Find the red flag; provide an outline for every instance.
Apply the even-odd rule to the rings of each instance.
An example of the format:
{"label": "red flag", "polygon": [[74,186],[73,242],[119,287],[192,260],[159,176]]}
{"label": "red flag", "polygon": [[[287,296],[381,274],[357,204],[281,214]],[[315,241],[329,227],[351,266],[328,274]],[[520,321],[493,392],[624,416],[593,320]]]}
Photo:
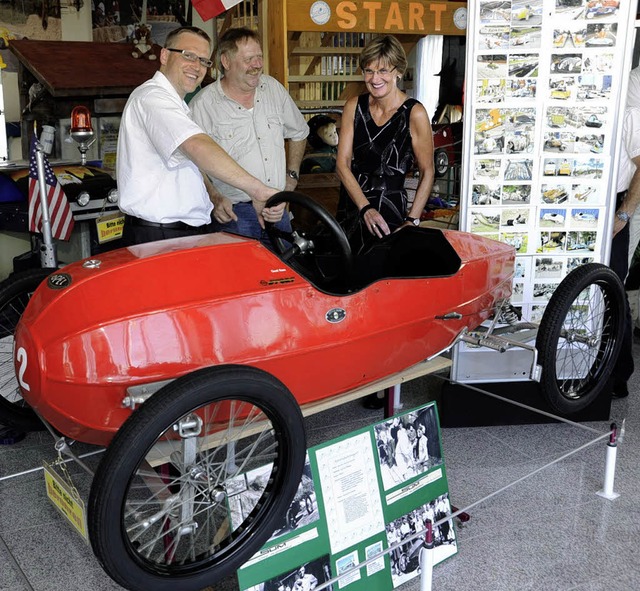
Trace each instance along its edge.
{"label": "red flag", "polygon": [[198,13],[204,22],[228,10],[237,4],[238,4],[243,0],[192,0],[193,7]]}
{"label": "red flag", "polygon": [[[45,180],[47,187],[47,194],[52,237],[63,240],[69,240],[74,226],[74,222],[69,203],[67,198],[51,168],[46,156],[43,152]],[[34,133],[31,143],[29,173],[29,231],[41,233],[42,213],[36,154],[36,138]]]}

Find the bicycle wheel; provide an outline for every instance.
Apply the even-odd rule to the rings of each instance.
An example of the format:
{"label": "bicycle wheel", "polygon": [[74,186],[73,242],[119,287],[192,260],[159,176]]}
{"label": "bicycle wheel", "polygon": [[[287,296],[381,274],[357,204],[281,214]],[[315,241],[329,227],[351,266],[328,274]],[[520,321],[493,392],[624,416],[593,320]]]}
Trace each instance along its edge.
{"label": "bicycle wheel", "polygon": [[41,268],[30,270],[12,275],[0,284],[0,424],[24,431],[31,431],[44,429],[44,425],[33,411],[22,398],[15,373],[14,364],[14,335],[19,321],[34,291],[54,269]]}
{"label": "bicycle wheel", "polygon": [[168,384],[135,411],[118,432],[109,446],[95,476],[89,499],[89,535],[94,552],[108,574],[121,585],[134,591],[199,590],[233,573],[263,545],[283,519],[300,483],[306,450],[302,413],[293,396],[278,380],[258,369],[238,366],[224,366],[200,370]]}
{"label": "bicycle wheel", "polygon": [[612,372],[620,350],[623,328],[625,301],[624,289],[617,275],[607,266],[595,262],[579,266],[567,276],[553,293],[540,324],[536,342],[542,373],[540,384],[543,396],[554,410],[561,414],[571,414],[579,411],[591,404],[604,388]]}

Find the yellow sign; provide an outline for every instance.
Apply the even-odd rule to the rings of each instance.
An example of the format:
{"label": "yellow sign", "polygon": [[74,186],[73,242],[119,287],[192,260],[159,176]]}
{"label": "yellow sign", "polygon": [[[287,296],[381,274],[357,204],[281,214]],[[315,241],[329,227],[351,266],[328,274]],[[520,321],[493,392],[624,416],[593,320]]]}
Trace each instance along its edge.
{"label": "yellow sign", "polygon": [[314,31],[353,32],[395,34],[417,34],[422,36],[430,34],[457,35],[466,35],[466,2],[433,1],[417,0],[367,1],[358,2],[351,0],[287,0],[287,29],[295,31]]}
{"label": "yellow sign", "polygon": [[125,219],[124,215],[120,213],[113,213],[97,218],[96,221],[97,235],[99,244],[121,238],[123,234]]}
{"label": "yellow sign", "polygon": [[86,514],[83,501],[79,497],[77,491],[73,490],[55,471],[51,465],[43,463],[47,495],[52,503],[71,524],[88,544],[88,535],[86,521]]}

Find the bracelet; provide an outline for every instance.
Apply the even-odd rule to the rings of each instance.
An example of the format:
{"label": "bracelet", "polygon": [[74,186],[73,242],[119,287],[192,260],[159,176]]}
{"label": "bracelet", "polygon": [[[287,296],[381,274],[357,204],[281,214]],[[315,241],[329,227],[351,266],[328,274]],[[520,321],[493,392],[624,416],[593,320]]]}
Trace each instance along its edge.
{"label": "bracelet", "polygon": [[364,220],[364,216],[366,212],[372,209],[375,209],[373,205],[370,202],[359,210],[359,217],[363,220]]}

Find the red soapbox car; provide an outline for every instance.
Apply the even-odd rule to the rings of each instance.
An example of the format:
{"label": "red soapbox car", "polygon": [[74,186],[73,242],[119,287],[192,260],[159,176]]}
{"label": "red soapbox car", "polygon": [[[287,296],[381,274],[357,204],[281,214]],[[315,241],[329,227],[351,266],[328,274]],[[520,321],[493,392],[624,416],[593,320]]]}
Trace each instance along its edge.
{"label": "red soapbox car", "polygon": [[[88,507],[88,527],[92,548],[107,574],[129,590],[199,590],[233,573],[261,547],[282,520],[298,489],[307,446],[300,406],[350,391],[404,370],[451,347],[460,338],[501,349],[511,345],[497,336],[475,331],[511,293],[515,255],[512,246],[471,234],[427,228],[404,228],[355,256],[341,227],[321,206],[299,193],[284,192],[272,197],[308,210],[316,221],[305,230],[282,235],[270,227],[275,254],[254,240],[223,233],[156,242],[112,251],[56,269],[32,294],[24,310],[15,290],[0,290],[3,343],[12,337],[13,347],[8,357],[15,368],[14,385],[2,384],[0,422],[25,427],[40,419],[65,437],[107,447],[93,478]],[[536,336],[542,387],[559,411],[570,412],[590,402],[608,378],[620,342],[622,289],[614,274],[603,265],[589,264],[572,271],[552,296]],[[249,504],[233,504],[229,492],[245,474],[269,466],[263,477],[253,480]],[[571,344],[572,355],[561,354]]]}

